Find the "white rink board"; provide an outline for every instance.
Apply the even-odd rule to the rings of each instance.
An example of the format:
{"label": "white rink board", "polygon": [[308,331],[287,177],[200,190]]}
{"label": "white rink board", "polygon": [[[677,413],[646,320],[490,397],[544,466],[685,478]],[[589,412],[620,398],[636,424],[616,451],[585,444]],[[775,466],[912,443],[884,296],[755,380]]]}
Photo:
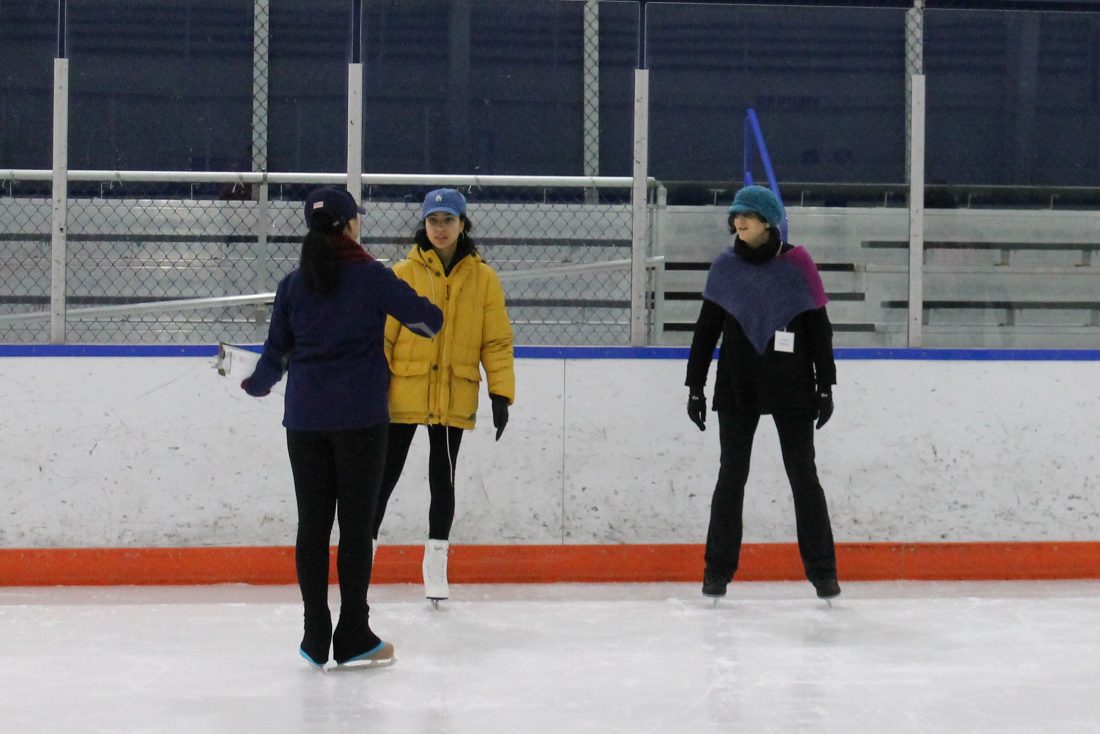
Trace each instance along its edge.
{"label": "white rink board", "polygon": [[[281,396],[251,399],[230,379],[219,377],[206,357],[49,357],[6,357],[0,360],[0,474],[5,478],[0,547],[141,547],[293,545],[295,508],[281,420]],[[1100,541],[1100,386],[1096,362],[840,360],[835,417],[818,436],[817,456],[838,542]],[[494,443],[489,404],[484,392],[477,430],[464,436],[458,468],[457,513],[451,541],[470,544],[702,543],[718,459],[716,415],[701,434],[684,415],[683,359],[517,359],[518,398],[502,440]],[[794,542],[793,513],[772,424],[766,417],[759,428],[745,505],[746,542]],[[427,439],[420,431],[390,506],[381,541],[390,544],[422,543],[427,531]]]}

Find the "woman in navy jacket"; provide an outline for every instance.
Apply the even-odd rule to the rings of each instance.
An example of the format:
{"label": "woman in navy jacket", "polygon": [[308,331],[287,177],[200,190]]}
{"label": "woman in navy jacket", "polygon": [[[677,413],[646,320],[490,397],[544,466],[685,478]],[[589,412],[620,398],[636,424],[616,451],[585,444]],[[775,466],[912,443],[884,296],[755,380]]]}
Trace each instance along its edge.
{"label": "woman in navy jacket", "polygon": [[[298,510],[296,568],[304,606],[304,634],[299,654],[320,668],[328,661],[330,645],[336,663],[380,664],[393,660],[393,645],[382,641],[370,628],[367,594],[372,567],[372,523],[386,451],[389,370],[383,350],[384,325],[390,315],[421,336],[431,338],[441,329],[442,312],[368,254],[358,243],[361,209],[347,190],[328,187],[314,191],[306,200],[305,219],[309,230],[304,239],[299,268],[284,278],[277,288],[268,336],[255,372],[241,384],[248,394],[261,398],[287,371],[284,418]],[[327,599],[330,537],[335,517],[341,527],[337,560],[341,599],[340,617],[334,633]]]}
{"label": "woman in navy jacket", "polygon": [[706,547],[703,595],[724,597],[728,582],[737,570],[742,540],[742,511],[754,434],[761,415],[771,414],[777,429],[784,466],[793,493],[799,549],[806,574],[821,599],[839,596],[834,543],[824,492],[817,477],[813,427],[822,428],[833,412],[832,387],[836,381],[831,325],[825,307],[827,300],[816,266],[806,250],[783,242],[777,225],[785,218],[781,201],[769,190],[758,185],[741,188],[728,211],[730,232],[736,235],[734,245],[717,256],[709,271],[687,366],[688,415],[704,431],[707,410],[704,389],[715,346],[722,338],[712,404],[718,415],[721,453],[719,474],[713,496]]}

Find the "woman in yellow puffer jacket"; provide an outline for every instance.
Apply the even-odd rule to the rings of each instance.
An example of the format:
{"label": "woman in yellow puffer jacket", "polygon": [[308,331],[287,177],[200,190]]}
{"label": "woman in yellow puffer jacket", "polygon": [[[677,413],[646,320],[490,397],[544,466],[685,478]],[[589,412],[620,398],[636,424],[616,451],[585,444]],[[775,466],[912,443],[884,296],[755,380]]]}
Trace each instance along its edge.
{"label": "woman in yellow puffer jacket", "polygon": [[474,429],[483,367],[487,380],[497,441],[504,430],[515,393],[512,331],[499,278],[494,270],[481,259],[468,232],[473,228],[466,214],[466,198],[453,188],[429,191],[422,205],[421,225],[414,237],[416,243],[405,259],[392,267],[395,274],[444,311],[444,329],[431,341],[418,337],[394,319],[388,320],[385,332],[385,352],[391,371],[389,394],[390,422],[386,463],[374,524],[376,540],[388,501],[400,477],[417,425],[427,425],[430,445],[429,470],[429,532],[423,562],[425,596],[435,603],[448,597],[447,556],[455,506],[454,481],[455,467],[463,430]]}

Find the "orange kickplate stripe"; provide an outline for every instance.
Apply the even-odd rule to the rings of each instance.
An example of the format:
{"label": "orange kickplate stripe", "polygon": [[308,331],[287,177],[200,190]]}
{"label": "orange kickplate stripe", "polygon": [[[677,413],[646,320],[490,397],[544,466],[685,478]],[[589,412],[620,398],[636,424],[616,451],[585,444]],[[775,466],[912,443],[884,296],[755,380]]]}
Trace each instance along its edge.
{"label": "orange kickplate stripe", "polygon": [[[0,586],[212,584],[216,583],[295,584],[294,550],[288,547],[203,547],[177,548],[0,549]],[[959,580],[1100,578],[1100,542],[1039,542],[1031,543],[897,543],[838,544],[838,571],[842,580]],[[450,553],[449,574],[451,583],[512,583],[700,581],[703,568],[703,546],[695,544],[638,545],[454,545]],[[753,544],[744,546],[737,579],[755,581],[803,579],[797,548],[792,544]],[[421,583],[422,546],[383,546],[379,548],[373,581],[377,583]]]}

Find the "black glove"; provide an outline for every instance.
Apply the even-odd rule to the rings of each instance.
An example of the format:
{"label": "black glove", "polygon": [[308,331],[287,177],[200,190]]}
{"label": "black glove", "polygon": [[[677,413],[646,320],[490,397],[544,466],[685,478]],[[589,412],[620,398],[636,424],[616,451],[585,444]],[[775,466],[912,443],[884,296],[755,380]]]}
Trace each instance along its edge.
{"label": "black glove", "polygon": [[509,416],[509,407],[507,398],[496,394],[490,394],[491,404],[492,402],[493,424],[496,429],[496,435],[495,440],[499,440],[508,422]]}
{"label": "black glove", "polygon": [[828,422],[832,415],[834,410],[834,403],[830,388],[826,388],[819,391],[817,396],[818,400],[816,414],[817,421],[816,425],[816,429],[820,429]]}
{"label": "black glove", "polygon": [[701,393],[690,393],[687,405],[687,413],[690,419],[701,431],[705,431],[706,412],[707,408],[705,395]]}
{"label": "black glove", "polygon": [[263,397],[269,394],[271,390],[260,390],[254,387],[252,377],[247,377],[241,383],[241,387],[248,395],[255,397]]}

